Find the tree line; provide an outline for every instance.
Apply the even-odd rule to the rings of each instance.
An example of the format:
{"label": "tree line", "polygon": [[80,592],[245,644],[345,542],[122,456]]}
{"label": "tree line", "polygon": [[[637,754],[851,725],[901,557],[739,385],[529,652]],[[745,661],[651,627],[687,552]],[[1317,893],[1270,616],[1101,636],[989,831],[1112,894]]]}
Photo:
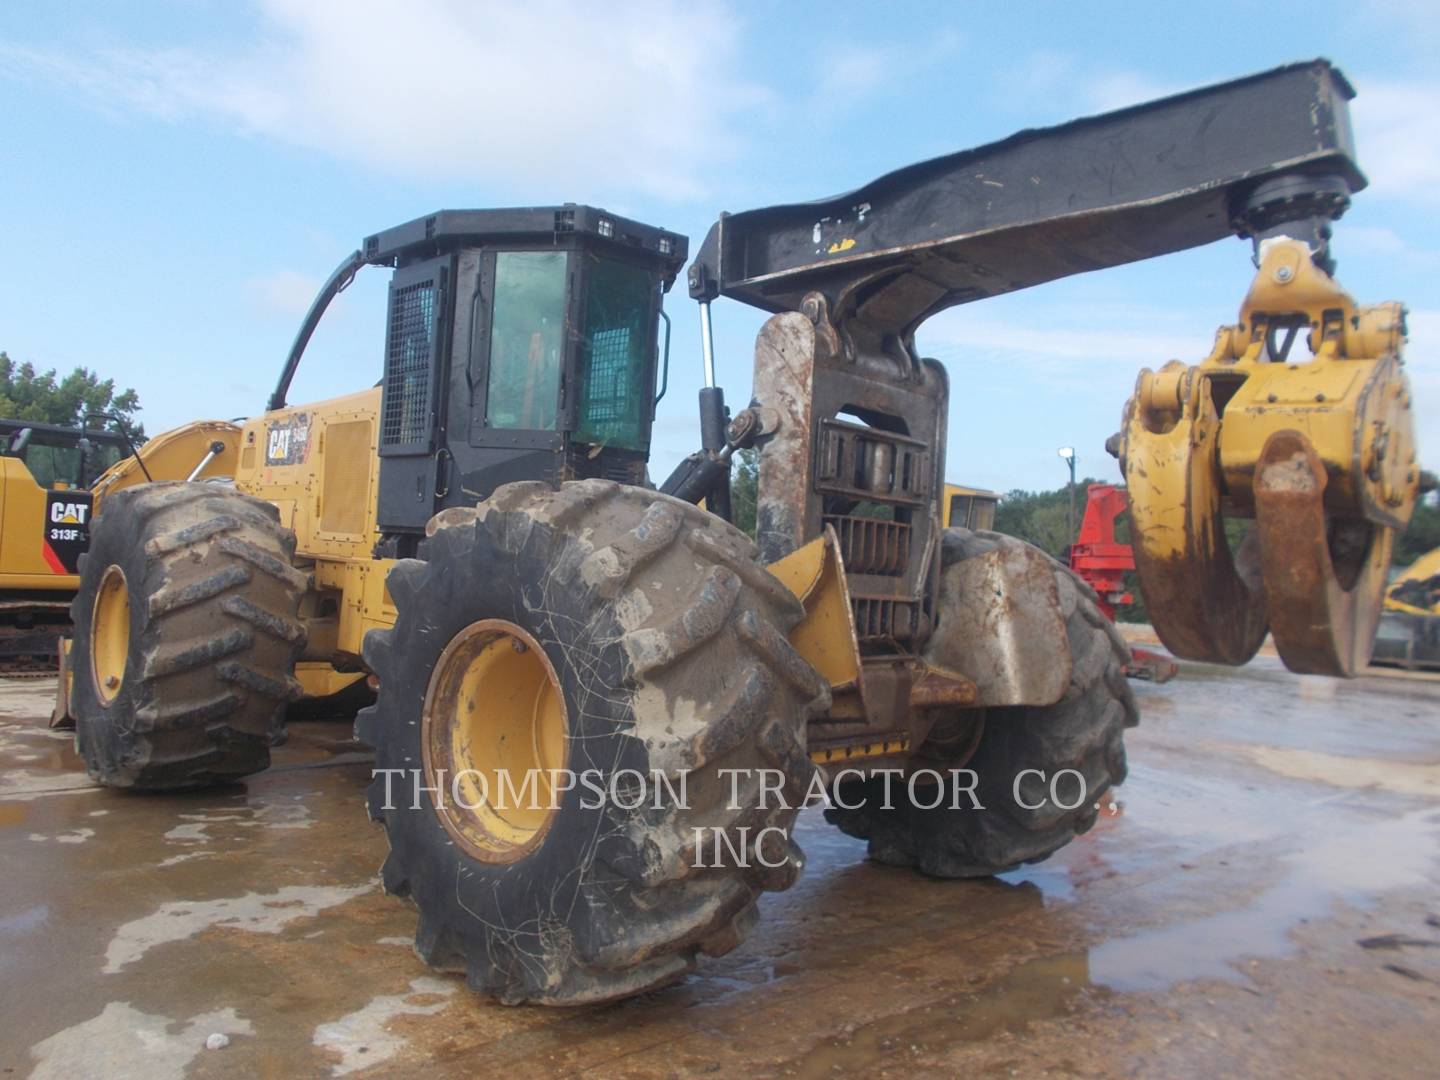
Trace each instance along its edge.
{"label": "tree line", "polygon": [[39,372],[31,362],[17,362],[0,350],[0,418],[76,428],[87,426],[93,429],[118,430],[112,417],[118,417],[131,437],[138,442],[144,436],[143,427],[134,420],[141,409],[136,391],[132,387],[117,391],[115,379],[101,379],[96,372],[80,366],[61,379],[54,368]]}

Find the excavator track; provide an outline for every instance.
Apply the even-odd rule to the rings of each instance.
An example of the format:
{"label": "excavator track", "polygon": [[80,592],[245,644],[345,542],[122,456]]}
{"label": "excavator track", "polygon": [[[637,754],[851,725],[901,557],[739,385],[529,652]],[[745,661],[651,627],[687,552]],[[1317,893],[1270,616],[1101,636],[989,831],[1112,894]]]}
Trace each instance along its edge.
{"label": "excavator track", "polygon": [[70,631],[69,601],[26,600],[0,601],[0,678],[40,678],[55,675],[59,668],[58,651],[60,637]]}

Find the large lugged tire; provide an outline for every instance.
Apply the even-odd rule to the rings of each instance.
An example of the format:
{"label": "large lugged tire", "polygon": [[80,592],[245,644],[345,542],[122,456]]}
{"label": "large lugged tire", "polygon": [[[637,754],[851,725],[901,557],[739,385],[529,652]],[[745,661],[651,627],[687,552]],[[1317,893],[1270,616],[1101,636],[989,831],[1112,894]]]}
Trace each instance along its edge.
{"label": "large lugged tire", "polygon": [[136,486],[107,497],[94,527],[91,550],[82,558],[80,587],[71,612],[74,625],[72,711],[77,723],[77,745],[92,778],[107,786],[154,790],[183,788],[236,779],[268,767],[270,746],[283,740],[283,707],[301,693],[292,671],[306,635],[296,613],[309,578],[292,566],[295,536],[280,526],[275,506],[216,483],[163,482]]}
{"label": "large lugged tire", "polygon": [[[1054,570],[1073,666],[1069,687],[1059,702],[1049,706],[986,709],[983,732],[972,757],[947,763],[976,773],[975,795],[983,809],[974,809],[968,796],[946,797],[933,809],[922,809],[908,800],[906,783],[891,785],[891,810],[884,809],[885,793],[878,781],[857,782],[841,792],[842,800],[858,809],[828,808],[825,817],[848,834],[868,841],[869,857],[884,864],[915,867],[935,877],[962,878],[992,875],[1047,858],[1093,825],[1102,796],[1127,776],[1122,731],[1138,724],[1138,710],[1124,674],[1130,651],[1116,629],[1100,610],[1093,589],[1057,561]],[[945,567],[999,545],[1020,545],[1024,542],[998,533],[946,529],[941,561]],[[1075,769],[1084,777],[1084,799],[1071,810],[1060,805],[1075,803],[1080,784],[1070,776],[1062,777],[1052,801],[1049,783],[1058,771]],[[923,766],[944,772],[947,762],[926,759]],[[935,802],[934,793],[917,788],[921,802]]]}
{"label": "large lugged tire", "polygon": [[[676,980],[694,967],[698,954],[719,955],[735,947],[752,921],[759,892],[789,886],[803,865],[790,831],[814,771],[805,751],[806,718],[828,704],[828,689],[785,636],[804,612],[793,596],[756,562],[756,549],[740,532],[695,507],[652,491],[588,479],[555,489],[541,483],[508,484],[474,510],[450,510],[437,517],[419,559],[399,562],[387,582],[399,613],[394,629],[367,634],[364,656],[380,678],[379,702],[357,719],[357,736],[377,749],[369,812],[386,829],[390,850],[381,874],[387,891],[411,898],[420,911],[415,950],[431,966],[466,971],[470,987],[510,1003],[578,1004],[622,997]],[[484,770],[509,761],[512,793],[525,761],[594,778],[556,796],[554,812],[536,814],[520,832],[459,804],[481,802],[475,793],[455,799],[454,775],[466,761],[457,744]],[[738,853],[715,858],[711,831],[697,850],[695,829],[722,830]],[[450,672],[503,670],[474,684],[453,682]],[[756,787],[769,777],[784,795],[763,804]],[[435,776],[441,761],[455,767],[448,782]],[[493,728],[510,736],[472,735]]]}

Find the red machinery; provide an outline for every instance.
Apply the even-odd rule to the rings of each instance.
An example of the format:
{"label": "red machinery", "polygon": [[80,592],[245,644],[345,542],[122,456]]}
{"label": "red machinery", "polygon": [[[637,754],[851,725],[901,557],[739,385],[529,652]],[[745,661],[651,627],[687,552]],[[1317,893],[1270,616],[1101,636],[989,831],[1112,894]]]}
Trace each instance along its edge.
{"label": "red machinery", "polygon": [[[1132,546],[1116,541],[1115,520],[1129,508],[1125,490],[1113,484],[1091,484],[1087,490],[1087,501],[1077,541],[1069,548],[1069,567],[1096,591],[1102,611],[1114,622],[1117,607],[1133,604],[1133,596],[1126,591],[1124,575],[1135,568]],[[1126,674],[1132,678],[1166,682],[1179,671],[1175,663],[1153,652],[1131,647],[1132,659]]]}

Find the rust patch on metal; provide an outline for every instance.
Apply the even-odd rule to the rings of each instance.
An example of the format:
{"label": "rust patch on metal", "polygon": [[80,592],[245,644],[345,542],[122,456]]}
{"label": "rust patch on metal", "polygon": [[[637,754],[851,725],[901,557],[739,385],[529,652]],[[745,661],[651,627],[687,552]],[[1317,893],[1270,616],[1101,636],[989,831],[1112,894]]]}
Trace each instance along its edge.
{"label": "rust patch on metal", "polygon": [[975,705],[979,699],[979,688],[972,680],[959,676],[929,672],[911,687],[910,706],[916,709],[939,708],[958,708]]}
{"label": "rust patch on metal", "polygon": [[1298,431],[1284,430],[1269,437],[1261,454],[1254,491],[1265,587],[1270,601],[1270,624],[1276,647],[1287,667],[1296,672],[1351,676],[1366,666],[1383,602],[1383,586],[1393,539],[1393,530],[1369,523],[1332,520],[1323,503],[1328,472],[1308,439]]}

